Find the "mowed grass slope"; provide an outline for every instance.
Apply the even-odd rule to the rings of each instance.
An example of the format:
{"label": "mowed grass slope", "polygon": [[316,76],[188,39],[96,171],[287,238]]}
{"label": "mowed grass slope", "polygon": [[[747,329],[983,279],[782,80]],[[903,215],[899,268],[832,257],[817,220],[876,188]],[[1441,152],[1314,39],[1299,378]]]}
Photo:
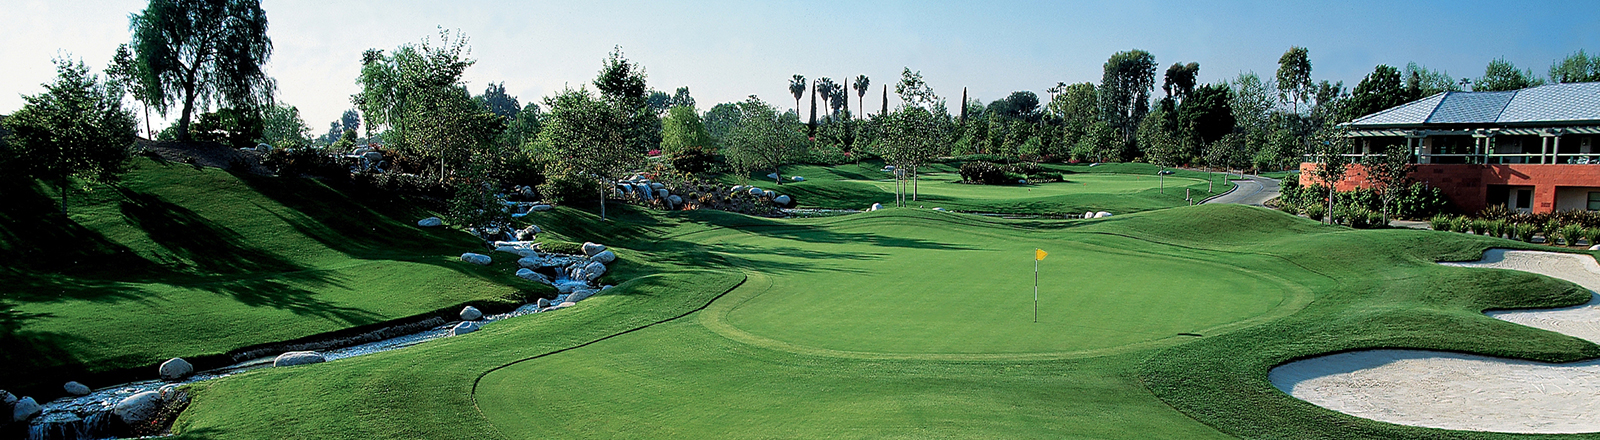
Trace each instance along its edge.
{"label": "mowed grass slope", "polygon": [[[1382,347],[1432,348],[1555,361],[1600,356],[1600,347],[1575,339],[1482,316],[1483,309],[1582,304],[1588,294],[1570,283],[1532,275],[1437,266],[1433,261],[1475,259],[1485,247],[1517,245],[1503,240],[1427,231],[1360,231],[1324,226],[1269,210],[1238,206],[1198,206],[1084,221],[1021,221],[903,209],[823,219],[769,220],[712,212],[657,214],[627,211],[620,222],[594,223],[583,213],[561,209],[535,219],[555,232],[613,243],[643,277],[566,311],[509,320],[471,334],[365,358],[249,373],[202,385],[177,426],[181,438],[950,438],[1494,438],[1515,436],[1440,431],[1382,424],[1316,408],[1275,390],[1266,379],[1266,370],[1287,360],[1339,350]],[[945,302],[971,306],[968,296],[1012,295],[1013,264],[1028,273],[1032,242],[1054,244],[1048,263],[1097,268],[1058,283],[1089,283],[1129,294],[1099,297],[1056,291],[1063,298],[1089,299],[1123,329],[1093,337],[1041,322],[1055,334],[1035,335],[1011,305],[982,304],[954,317],[913,300],[938,295]],[[1143,304],[1138,274],[1178,272],[1193,280],[1228,272],[1233,265],[1238,280],[1256,280],[1247,293],[1196,285],[1194,291]],[[968,337],[943,327],[914,327],[918,320],[985,320],[988,338]],[[831,287],[857,278],[931,278],[919,293],[875,282],[852,289]],[[975,253],[968,267],[932,264],[929,253]],[[1146,255],[1141,268],[1096,261],[1111,255]],[[986,263],[983,249],[1024,252],[1020,260]],[[892,262],[929,265],[927,271],[900,268]],[[870,309],[872,313],[826,307],[845,304]],[[831,327],[816,315],[839,315]]]}
{"label": "mowed grass slope", "polygon": [[[1226,191],[1234,185],[1218,175],[1175,169],[1174,174],[1165,177],[1165,191],[1161,189],[1162,179],[1157,176],[1158,167],[1147,164],[1105,164],[1091,167],[1086,164],[1042,164],[1042,169],[1065,173],[1066,182],[995,186],[960,183],[958,163],[935,163],[922,168],[917,186],[919,197],[911,206],[938,207],[952,210],[1017,214],[1080,214],[1086,211],[1108,211],[1119,214],[1145,211],[1186,205],[1185,190],[1197,201]],[[870,161],[834,166],[799,165],[785,168],[783,176],[801,176],[807,179],[802,182],[787,181],[781,185],[763,177],[768,171],[758,172],[748,179],[725,178],[727,184],[749,184],[795,196],[801,207],[833,209],[862,209],[875,202],[891,205],[894,199],[895,182],[891,174],[881,171],[882,162]]]}
{"label": "mowed grass slope", "polygon": [[69,198],[70,221],[60,218],[53,189],[26,182],[9,182],[0,219],[0,304],[6,311],[0,318],[5,344],[0,360],[9,367],[0,388],[60,393],[59,385],[68,380],[89,381],[85,374],[149,365],[169,358],[211,355],[246,346],[281,341],[422,314],[470,302],[510,302],[543,290],[510,276],[508,257],[493,269],[461,263],[455,257],[466,251],[482,251],[481,242],[457,230],[416,228],[413,221],[430,214],[404,199],[309,180],[232,175],[220,170],[140,159],[118,187],[98,186]]}

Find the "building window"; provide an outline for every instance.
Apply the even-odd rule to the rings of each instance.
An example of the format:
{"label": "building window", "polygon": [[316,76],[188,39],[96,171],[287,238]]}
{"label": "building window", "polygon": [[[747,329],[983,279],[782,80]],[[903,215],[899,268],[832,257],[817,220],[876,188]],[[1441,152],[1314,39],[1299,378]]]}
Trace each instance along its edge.
{"label": "building window", "polygon": [[1587,210],[1594,211],[1600,211],[1600,192],[1589,192],[1587,202]]}
{"label": "building window", "polygon": [[[1516,208],[1521,209],[1531,209],[1532,190],[1523,189],[1517,191],[1516,196],[1517,194]],[[1600,193],[1591,193],[1589,197],[1591,206],[1594,206],[1596,198],[1595,194],[1600,194]]]}

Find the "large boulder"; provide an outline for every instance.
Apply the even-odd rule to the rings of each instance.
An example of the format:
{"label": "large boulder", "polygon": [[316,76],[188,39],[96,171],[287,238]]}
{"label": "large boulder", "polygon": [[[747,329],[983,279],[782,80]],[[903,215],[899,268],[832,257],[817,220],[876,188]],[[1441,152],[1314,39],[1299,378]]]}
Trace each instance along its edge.
{"label": "large boulder", "polygon": [[518,270],[515,274],[518,277],[526,280],[545,284],[549,284],[552,282],[543,274],[539,273],[527,268],[523,268]]}
{"label": "large boulder", "polygon": [[588,281],[592,281],[600,277],[606,273],[607,269],[605,265],[599,262],[592,262],[582,269],[582,278]]}
{"label": "large boulder", "polygon": [[482,312],[475,307],[469,305],[460,311],[459,316],[462,321],[475,321],[482,318],[483,316]]}
{"label": "large boulder", "polygon": [[567,303],[575,303],[592,296],[600,291],[593,289],[581,289],[575,291],[567,296],[564,302]]}
{"label": "large boulder", "polygon": [[171,381],[183,379],[194,373],[194,366],[181,358],[173,358],[164,362],[159,366],[158,373],[162,379]]}
{"label": "large boulder", "polygon": [[748,189],[748,194],[752,196],[759,197],[765,194],[765,191],[760,188],[752,187]]}
{"label": "large boulder", "polygon": [[591,257],[592,260],[602,263],[606,264],[610,264],[616,260],[616,255],[610,250],[607,250],[600,252]]}
{"label": "large boulder", "polygon": [[63,386],[64,391],[73,396],[81,396],[88,395],[91,391],[91,389],[85,385],[75,381],[68,381]]}
{"label": "large boulder", "polygon": [[655,183],[650,183],[649,186],[651,189],[656,190],[664,189],[665,185],[661,183],[657,182]]}
{"label": "large boulder", "polygon": [[728,190],[732,193],[737,193],[743,191],[747,189],[747,186],[743,185],[736,185],[732,187]]}
{"label": "large boulder", "polygon": [[869,211],[874,211],[878,210],[883,209],[883,205],[880,204],[882,203],[874,203],[866,210]]}
{"label": "large boulder", "polygon": [[789,205],[792,200],[791,196],[785,195],[780,195],[772,200],[777,204],[786,206]]}
{"label": "large boulder", "polygon": [[443,223],[441,218],[436,217],[429,217],[418,221],[417,224],[420,227],[435,227],[442,226]]}
{"label": "large boulder", "polygon": [[1600,250],[1600,244],[1596,244],[1589,247],[1589,250],[1593,251],[1596,250]]}
{"label": "large boulder", "polygon": [[541,256],[536,254],[522,258],[517,261],[518,265],[524,268],[543,268],[546,260]]}
{"label": "large boulder", "polygon": [[42,410],[42,406],[35,401],[32,397],[24,397],[14,403],[12,407],[12,422],[23,422],[39,414]]}
{"label": "large boulder", "polygon": [[542,212],[551,210],[554,206],[547,204],[536,204],[530,207],[530,212]]}
{"label": "large boulder", "polygon": [[770,179],[777,179],[780,177],[778,173],[769,173],[766,177]]}
{"label": "large boulder", "polygon": [[18,397],[8,392],[9,391],[0,390],[0,408],[8,408],[17,403],[19,399]]}
{"label": "large boulder", "polygon": [[274,360],[273,367],[284,367],[326,362],[326,358],[320,353],[313,351],[293,351],[280,354]]}
{"label": "large boulder", "polygon": [[1095,213],[1095,218],[1107,218],[1112,216],[1112,213],[1102,211]]}
{"label": "large boulder", "polygon": [[541,308],[545,308],[550,306],[550,301],[545,298],[539,298],[535,303],[537,307]]}
{"label": "large boulder", "polygon": [[114,405],[112,412],[130,426],[153,419],[158,413],[162,405],[159,391],[145,391],[125,398]]}
{"label": "large boulder", "polygon": [[479,325],[473,322],[461,322],[452,328],[449,333],[449,336],[457,336],[473,332],[479,329]]}
{"label": "large boulder", "polygon": [[531,241],[535,239],[540,230],[537,225],[532,225],[517,231],[516,236],[517,241]]}
{"label": "large boulder", "polygon": [[460,256],[460,260],[466,262],[479,265],[488,265],[492,262],[492,258],[486,255],[468,252],[470,253],[464,253]]}
{"label": "large boulder", "polygon": [[776,191],[770,190],[764,190],[761,196],[770,199],[775,198],[777,195]]}
{"label": "large boulder", "polygon": [[667,197],[667,201],[674,206],[681,206],[683,203],[683,199],[678,195],[671,195]]}
{"label": "large boulder", "polygon": [[587,283],[579,281],[569,282],[556,285],[557,293],[565,294],[569,294],[576,290],[587,288]]}
{"label": "large boulder", "polygon": [[795,176],[791,177],[791,180],[797,182],[802,182],[806,180],[806,179],[800,176]]}
{"label": "large boulder", "polygon": [[649,200],[653,199],[654,192],[648,185],[644,184],[635,184],[634,186],[637,193],[641,195],[644,199]]}
{"label": "large boulder", "polygon": [[1091,211],[1090,211],[1083,213],[1083,218],[1088,219],[1096,218],[1095,217],[1095,212]]}
{"label": "large boulder", "polygon": [[670,196],[670,192],[666,189],[657,189],[656,194],[657,198],[666,199]]}
{"label": "large boulder", "polygon": [[590,242],[587,242],[582,245],[582,249],[586,257],[592,257],[606,250],[606,247],[602,245]]}

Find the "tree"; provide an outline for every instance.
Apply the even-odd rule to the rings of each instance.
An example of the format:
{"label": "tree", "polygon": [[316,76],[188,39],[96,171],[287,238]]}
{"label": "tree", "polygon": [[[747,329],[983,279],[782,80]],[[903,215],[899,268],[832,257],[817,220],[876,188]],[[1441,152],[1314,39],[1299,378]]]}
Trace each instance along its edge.
{"label": "tree", "polygon": [[798,74],[792,76],[789,86],[789,89],[796,102],[795,111],[797,115],[801,111],[800,101],[808,87],[805,77]]}
{"label": "tree", "polygon": [[742,115],[737,104],[733,103],[721,103],[714,106],[705,113],[703,120],[704,126],[712,141],[718,146],[725,145],[727,137],[740,122]]}
{"label": "tree", "polygon": [[693,97],[690,96],[689,87],[685,86],[676,89],[668,102],[669,107],[688,107],[692,109],[696,108],[696,103]]}
{"label": "tree", "polygon": [[207,107],[214,102],[236,108],[255,109],[271,103],[274,83],[264,72],[263,65],[269,61],[272,51],[271,39],[266,35],[268,21],[258,0],[151,0],[145,10],[131,17],[134,59],[147,70],[156,87],[148,92],[162,116],[172,106],[181,104],[181,115],[178,122],[178,140],[189,141],[189,127],[196,105]]}
{"label": "tree", "polygon": [[1502,57],[1491,61],[1486,68],[1484,76],[1474,81],[1474,91],[1511,91],[1545,84],[1544,80],[1537,77],[1531,70],[1518,70],[1516,66]]}
{"label": "tree", "polygon": [[908,68],[904,68],[901,79],[896,85],[895,92],[901,99],[904,105],[928,107],[934,105],[939,99],[932,88],[924,81],[919,71],[913,72]]}
{"label": "tree", "polygon": [[1386,65],[1377,65],[1373,73],[1368,75],[1356,86],[1346,106],[1346,120],[1351,120],[1405,103],[1408,96],[1402,85],[1400,73],[1397,69]]}
{"label": "tree", "polygon": [[1557,62],[1553,63],[1549,70],[1549,82],[1556,83],[1596,82],[1600,80],[1600,56],[1588,57],[1583,49]]}
{"label": "tree", "polygon": [[880,116],[887,115],[888,111],[888,100],[887,102],[888,88],[885,84],[882,91]]}
{"label": "tree", "polygon": [[3,143],[14,157],[10,158],[28,176],[56,184],[61,200],[61,214],[66,215],[70,178],[104,182],[116,181],[130,157],[129,149],[136,137],[136,122],[132,113],[122,108],[123,91],[116,88],[115,82],[101,83],[83,63],[57,59],[56,63],[57,77],[52,83],[44,84],[45,90],[41,95],[23,96],[26,105],[3,120],[4,130],[9,133]]}
{"label": "tree", "polygon": [[1061,120],[1062,128],[1061,142],[1069,148],[1077,145],[1079,141],[1092,125],[1099,121],[1098,104],[1098,91],[1093,83],[1079,83],[1062,87],[1053,97],[1047,108],[1048,112]]}
{"label": "tree", "polygon": [[1306,101],[1310,94],[1312,85],[1311,76],[1312,67],[1308,57],[1308,49],[1301,47],[1293,46],[1280,57],[1276,80],[1280,100],[1291,105],[1294,112],[1298,114],[1298,104]]}
{"label": "tree", "polygon": [[593,83],[599,91],[603,99],[615,106],[624,114],[629,116],[630,123],[627,135],[636,149],[641,152],[655,148],[659,143],[659,114],[649,106],[650,93],[646,83],[647,76],[643,67],[625,58],[620,47],[616,47],[607,57],[600,72]]}
{"label": "tree", "polygon": [[1006,97],[989,104],[987,111],[1009,119],[1015,119],[1031,121],[1036,121],[1039,115],[1039,100],[1036,94],[1030,91],[1016,91]]}
{"label": "tree", "polygon": [[1408,178],[1415,166],[1411,162],[1411,152],[1402,147],[1391,147],[1381,156],[1364,156],[1362,162],[1363,173],[1370,187],[1378,191],[1381,199],[1381,210],[1385,223],[1389,220],[1390,206],[1394,203],[1394,199],[1405,186]]}
{"label": "tree", "polygon": [[782,185],[781,168],[795,159],[804,151],[805,141],[798,131],[787,128],[779,113],[767,103],[752,96],[737,105],[741,116],[739,124],[730,133],[723,151],[732,166],[746,176],[756,170],[774,170],[776,184]]}
{"label": "tree", "polygon": [[1111,126],[1119,131],[1125,143],[1132,143],[1137,126],[1149,110],[1149,98],[1154,86],[1154,75],[1156,68],[1155,58],[1147,52],[1136,49],[1113,54],[1103,66],[1104,71],[1099,95],[1102,118]]}
{"label": "tree", "polygon": [[1229,82],[1233,98],[1230,102],[1237,126],[1248,132],[1259,132],[1264,133],[1270,129],[1269,125],[1275,104],[1273,93],[1275,86],[1270,80],[1264,82],[1255,72],[1246,72]]}
{"label": "tree", "polygon": [[517,112],[514,118],[510,120],[506,130],[502,135],[505,143],[516,146],[523,146],[536,140],[538,134],[542,128],[544,115],[539,104],[530,102]]}
{"label": "tree", "polygon": [[1097,121],[1089,126],[1084,134],[1074,146],[1071,151],[1072,158],[1084,161],[1105,162],[1111,159],[1121,159],[1123,147],[1127,144],[1118,130],[1103,121]]}
{"label": "tree", "polygon": [[310,144],[311,130],[304,122],[297,108],[283,103],[278,103],[267,108],[263,115],[262,137],[257,142],[271,145],[277,148],[290,148],[303,147]]}
{"label": "tree", "polygon": [[466,69],[475,63],[468,56],[467,37],[441,30],[438,46],[426,39],[419,45],[403,45],[388,57],[376,50],[368,50],[364,56],[362,74],[358,79],[364,90],[351,98],[363,112],[370,133],[381,123],[389,127],[383,138],[400,153],[439,163],[437,179],[443,183],[452,169],[464,166],[483,149],[492,147],[497,136],[507,126],[505,118],[490,113],[485,106],[471,99],[461,79]]}
{"label": "tree", "polygon": [[858,96],[858,108],[864,117],[864,95],[870,85],[870,79],[864,75],[859,75],[855,78],[853,86]]}
{"label": "tree", "polygon": [[473,99],[479,102],[491,113],[509,120],[515,118],[516,114],[522,109],[517,97],[508,94],[503,82],[500,83],[489,83],[486,88],[483,94]]}
{"label": "tree", "polygon": [[[1171,119],[1165,114],[1168,110],[1158,107],[1140,123],[1137,135],[1138,140],[1143,149],[1146,160],[1162,169],[1179,165],[1187,161],[1189,154],[1189,149],[1182,137],[1177,134],[1167,121]],[[1161,182],[1161,192],[1164,193],[1164,176],[1158,172]]]}
{"label": "tree", "polygon": [[1200,67],[1195,61],[1187,64],[1175,63],[1166,70],[1162,88],[1166,95],[1181,101],[1192,92],[1196,84],[1196,80]]}
{"label": "tree", "polygon": [[1439,93],[1446,92],[1461,91],[1458,83],[1445,71],[1435,71],[1422,66],[1415,62],[1410,62],[1404,68],[1402,75],[1406,82],[1406,87],[1411,101]]}
{"label": "tree", "polygon": [[905,187],[904,183],[905,173],[908,169],[912,180],[911,200],[916,202],[918,194],[917,182],[918,168],[939,156],[939,149],[947,143],[944,130],[939,129],[935,115],[928,108],[912,105],[903,105],[900,109],[888,115],[884,125],[883,155],[887,162],[896,166],[895,174],[897,178],[897,194],[896,201],[903,205],[905,201]]}
{"label": "tree", "polygon": [[566,179],[585,180],[595,183],[599,193],[601,219],[605,218],[605,202],[610,183],[635,166],[642,156],[634,148],[628,136],[630,116],[614,105],[596,97],[586,89],[568,89],[545,99],[545,105],[551,109],[538,136],[538,149],[554,174]]}
{"label": "tree", "polygon": [[675,156],[693,147],[708,148],[712,146],[712,142],[699,115],[692,107],[684,106],[680,106],[671,108],[667,117],[663,120],[662,139],[661,147],[664,155]]}
{"label": "tree", "polygon": [[[1352,152],[1350,141],[1344,130],[1336,127],[1317,131],[1317,135],[1312,140],[1311,151],[1313,160],[1316,164],[1311,173],[1317,180],[1327,187],[1326,212],[1332,214],[1334,195],[1338,182],[1343,181],[1350,161],[1343,155]],[[1326,220],[1331,223],[1333,215],[1328,215]]]}
{"label": "tree", "polygon": [[1180,129],[1187,132],[1195,145],[1204,145],[1212,143],[1233,132],[1237,122],[1232,111],[1232,92],[1226,84],[1204,85],[1193,91],[1190,99],[1185,100],[1179,109],[1177,117]]}
{"label": "tree", "polygon": [[837,108],[837,105],[831,104],[839,94],[839,87],[830,77],[824,77],[817,80],[815,86],[815,93],[818,93],[823,101],[823,106],[824,110]]}
{"label": "tree", "polygon": [[132,52],[127,44],[120,44],[117,49],[112,61],[106,70],[107,82],[115,82],[126,92],[142,104],[146,137],[153,139],[155,135],[150,126],[150,110],[152,106],[160,106],[159,84],[146,65],[136,61]]}

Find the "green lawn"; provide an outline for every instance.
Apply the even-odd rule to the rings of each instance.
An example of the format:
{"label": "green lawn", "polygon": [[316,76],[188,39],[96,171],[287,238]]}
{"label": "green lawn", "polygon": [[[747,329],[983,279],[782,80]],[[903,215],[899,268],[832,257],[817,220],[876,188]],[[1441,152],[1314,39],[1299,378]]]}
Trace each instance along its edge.
{"label": "green lawn", "polygon": [[[1088,211],[1106,211],[1121,214],[1186,205],[1185,190],[1197,201],[1224,192],[1234,185],[1217,174],[1178,170],[1163,179],[1157,176],[1158,167],[1146,164],[1105,164],[1091,167],[1087,165],[1043,164],[1044,169],[1066,173],[1066,182],[1019,185],[991,186],[960,183],[959,163],[938,163],[923,167],[916,188],[919,198],[910,206],[935,207],[964,211],[1021,214],[1078,214]],[[730,184],[751,184],[794,196],[801,207],[836,209],[862,209],[874,202],[892,205],[895,184],[892,175],[881,171],[883,163],[874,161],[828,167],[811,165],[790,166],[784,169],[784,176],[802,176],[807,180],[774,185],[773,181],[757,176],[741,179],[725,176],[724,182]]]}
{"label": "green lawn", "polygon": [[456,256],[483,246],[463,232],[418,229],[413,222],[430,214],[407,200],[328,185],[313,180],[236,176],[218,170],[140,160],[118,187],[98,186],[69,198],[70,222],[60,219],[53,189],[9,180],[0,201],[0,266],[0,338],[6,343],[0,358],[9,371],[0,389],[60,394],[60,384],[75,379],[98,387],[89,374],[148,366],[169,358],[214,355],[250,345],[283,341],[458,307],[464,303],[514,302],[549,291],[510,276],[511,257],[504,253],[497,268],[486,268],[458,262]]}
{"label": "green lawn", "polygon": [[[589,214],[561,208],[534,219],[560,235],[599,238],[636,263],[625,275],[634,280],[565,311],[498,322],[479,332],[392,352],[304,367],[262,370],[198,385],[194,404],[178,420],[179,438],[964,438],[1500,438],[1509,436],[1401,427],[1350,417],[1295,400],[1270,386],[1265,372],[1281,362],[1334,351],[1371,347],[1433,348],[1550,361],[1600,357],[1600,348],[1585,341],[1487,318],[1482,309],[1571,305],[1587,301],[1587,292],[1569,283],[1529,274],[1438,266],[1434,260],[1474,260],[1484,247],[1529,245],[1461,234],[1405,230],[1360,231],[1326,226],[1261,208],[1209,204],[1091,220],[1025,221],[902,209],[820,219],[773,220],[704,211],[658,214],[618,208],[614,222],[594,223]],[[1042,268],[1041,324],[1029,323],[1031,252],[1036,243],[1052,252]],[[1064,325],[1069,317],[1097,328]]]}

